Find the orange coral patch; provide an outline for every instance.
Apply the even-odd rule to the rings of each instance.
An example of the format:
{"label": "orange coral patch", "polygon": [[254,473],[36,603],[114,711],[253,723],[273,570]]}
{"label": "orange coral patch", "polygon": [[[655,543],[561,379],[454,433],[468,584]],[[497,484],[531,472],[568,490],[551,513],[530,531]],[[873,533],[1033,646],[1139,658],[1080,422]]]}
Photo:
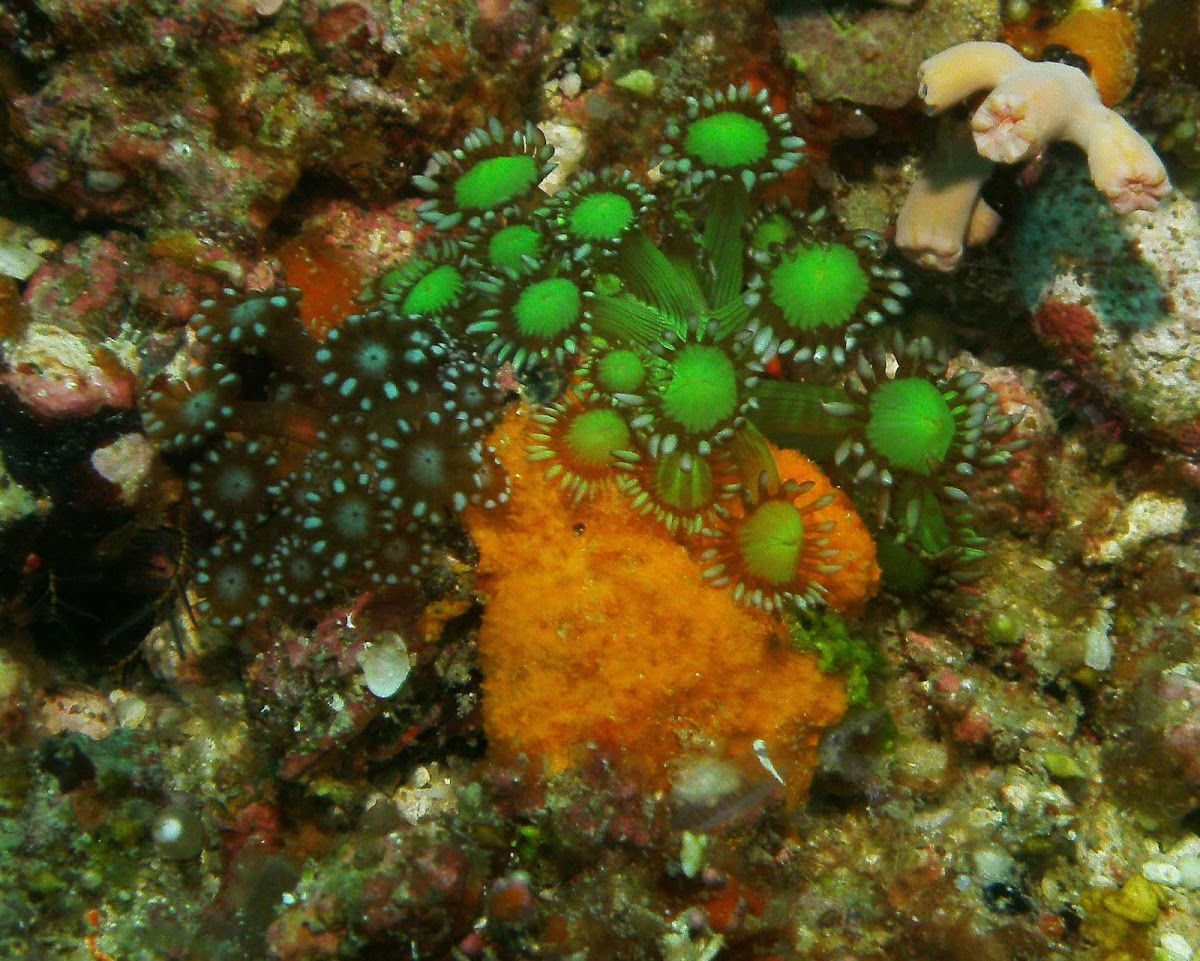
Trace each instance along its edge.
{"label": "orange coral patch", "polygon": [[1045,34],[1052,22],[1052,14],[1044,7],[1035,5],[1030,8],[1028,13],[1020,20],[1009,20],[1004,24],[1000,39],[1017,50],[1029,60],[1040,60],[1045,43]]}
{"label": "orange coral patch", "polygon": [[[686,750],[705,745],[761,774],[752,744],[762,738],[792,797],[801,797],[810,783],[819,732],[840,718],[846,706],[842,681],[819,672],[814,658],[791,651],[777,619],[735,604],[729,591],[707,587],[686,548],[653,523],[635,515],[614,491],[605,492],[572,510],[537,465],[525,461],[524,411],[510,415],[492,440],[512,480],[511,503],[499,510],[469,509],[465,520],[480,550],[480,587],[489,599],[478,641],[484,675],[484,722],[493,753],[505,761],[522,754],[541,759],[550,773],[577,764],[594,748],[653,787],[664,785],[669,764]],[[850,588],[846,603],[861,603],[863,598]],[[865,574],[854,574],[860,584],[871,581]]]}

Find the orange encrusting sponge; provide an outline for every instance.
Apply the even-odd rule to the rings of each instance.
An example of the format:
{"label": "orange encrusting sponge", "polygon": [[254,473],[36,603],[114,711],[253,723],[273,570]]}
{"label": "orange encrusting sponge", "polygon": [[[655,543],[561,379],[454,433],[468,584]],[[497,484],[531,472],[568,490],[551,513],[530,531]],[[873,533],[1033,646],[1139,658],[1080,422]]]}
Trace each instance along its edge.
{"label": "orange encrusting sponge", "polygon": [[1062,46],[1083,58],[1090,66],[1092,78],[1104,104],[1111,107],[1120,102],[1127,96],[1136,81],[1138,48],[1136,25],[1127,13],[1114,7],[1085,8],[1074,11],[1049,30],[1044,39],[1045,46]]}
{"label": "orange encrusting sponge", "polygon": [[825,601],[831,609],[845,613],[857,612],[878,591],[881,574],[877,561],[874,540],[856,511],[849,497],[833,485],[814,463],[797,451],[785,448],[772,448],[781,480],[811,481],[815,484],[808,498],[815,500],[831,493],[835,499],[829,506],[814,512],[808,520],[813,526],[831,520],[836,524],[829,537],[830,545],[840,553],[837,562],[842,568],[837,573],[816,575],[814,580],[825,588]]}
{"label": "orange encrusting sponge", "polygon": [[[846,701],[841,679],[820,673],[813,657],[791,651],[779,619],[735,604],[730,591],[706,586],[690,552],[657,524],[636,515],[614,489],[572,508],[525,454],[524,409],[509,415],[491,440],[512,479],[510,504],[495,510],[468,509],[466,523],[480,551],[479,586],[489,599],[477,642],[484,673],[484,724],[494,756],[506,761],[523,754],[542,761],[551,774],[586,760],[592,748],[652,787],[664,786],[670,762],[702,744],[753,769],[757,767],[752,744],[761,737],[792,798],[803,797],[811,779],[819,733],[842,717]],[[833,575],[832,592],[838,607],[859,607],[878,584],[873,549],[852,564],[846,587]],[[848,529],[856,528],[855,551],[862,551],[871,541],[846,502],[831,506]],[[817,469],[798,456],[782,457],[784,474],[803,468],[807,479]]]}

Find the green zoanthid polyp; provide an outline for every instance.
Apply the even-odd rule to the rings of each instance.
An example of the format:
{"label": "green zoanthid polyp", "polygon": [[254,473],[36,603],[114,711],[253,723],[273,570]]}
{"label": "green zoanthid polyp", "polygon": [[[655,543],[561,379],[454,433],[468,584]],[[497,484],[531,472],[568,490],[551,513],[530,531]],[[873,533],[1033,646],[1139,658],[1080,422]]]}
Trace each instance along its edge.
{"label": "green zoanthid polyp", "polygon": [[665,526],[696,554],[710,583],[731,589],[739,601],[771,610],[820,602],[809,575],[840,569],[828,527],[809,520],[828,501],[779,476],[771,444],[798,447],[826,465],[875,529],[883,557],[902,586],[974,576],[981,553],[965,490],[978,470],[1005,463],[1012,450],[996,440],[1012,426],[977,372],[954,371],[926,340],[903,340],[894,330],[910,292],[882,237],[844,230],[825,211],[801,211],[766,194],[805,162],[804,143],[764,93],[742,85],[687,98],[664,123],[650,183],[626,170],[582,170],[549,197],[542,190],[553,153],[533,123],[511,132],[495,121],[468,134],[458,148],[436,155],[415,184],[426,196],[418,214],[435,232],[407,262],[379,277],[363,307],[319,344],[299,323],[294,289],[247,295],[231,289],[206,302],[191,323],[202,352],[183,381],[164,381],[145,400],[147,435],[189,471],[188,497],[200,525],[193,586],[212,622],[232,627],[366,589],[412,590],[429,571],[438,534],[468,505],[497,506],[507,498],[506,478],[485,437],[513,396],[499,382],[549,392],[529,413],[529,463],[554,478],[571,504],[614,490],[633,511]]}
{"label": "green zoanthid polyp", "polygon": [[[715,532],[733,500],[777,482],[766,439],[801,447],[827,464],[884,537],[939,572],[967,578],[979,555],[962,487],[978,467],[1003,462],[1011,451],[994,443],[1012,424],[996,412],[996,396],[971,372],[953,374],[928,343],[899,340],[887,322],[901,316],[910,291],[880,236],[842,230],[824,210],[804,212],[764,199],[764,188],[804,163],[803,143],[764,93],[733,87],[685,100],[679,115],[667,118],[653,186],[622,170],[580,172],[551,198],[531,189],[523,198],[508,196],[491,211],[453,210],[444,200],[472,167],[446,164],[419,185],[432,196],[421,214],[450,232],[467,251],[490,251],[496,238],[521,228],[528,254],[499,266],[480,256],[471,284],[486,315],[482,323],[465,310],[459,329],[486,356],[526,369],[554,365],[574,384],[575,401],[546,405],[532,456],[574,491],[599,481],[593,445],[586,465],[570,439],[585,417],[577,407],[606,408],[623,420],[627,431],[613,432],[607,467],[634,509],[696,539]],[[506,288],[522,289],[534,277],[568,279],[579,289],[585,309],[558,312],[564,330],[504,320],[495,307]],[[467,159],[484,143],[493,154],[504,137],[478,130],[461,152]],[[765,543],[741,566],[766,571],[775,552]],[[763,504],[757,526],[772,516],[786,528],[797,515]],[[514,156],[538,155],[529,133],[513,134]],[[744,529],[745,544],[757,543],[752,524]]]}

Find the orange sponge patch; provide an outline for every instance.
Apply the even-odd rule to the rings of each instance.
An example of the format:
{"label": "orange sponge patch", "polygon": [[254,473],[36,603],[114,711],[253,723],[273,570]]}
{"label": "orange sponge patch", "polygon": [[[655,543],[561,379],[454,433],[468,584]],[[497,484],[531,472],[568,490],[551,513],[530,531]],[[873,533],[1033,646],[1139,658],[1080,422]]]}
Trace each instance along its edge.
{"label": "orange sponge patch", "polygon": [[[813,658],[790,650],[779,620],[735,603],[729,591],[708,587],[688,550],[656,524],[635,515],[615,491],[604,490],[593,500],[572,508],[537,464],[526,461],[523,410],[510,415],[492,440],[511,477],[512,501],[499,510],[469,509],[465,520],[480,550],[480,587],[489,599],[478,641],[484,674],[484,720],[492,750],[502,758],[539,757],[551,773],[583,761],[594,748],[652,786],[664,784],[669,763],[689,748],[708,747],[756,769],[753,741],[761,738],[794,797],[808,790],[819,733],[843,715],[845,702],[842,680],[821,674]],[[866,532],[847,571],[854,587],[830,589],[846,607],[861,604],[878,577]],[[824,509],[845,517],[849,504],[839,501]],[[785,455],[781,468],[790,474],[799,468]]]}
{"label": "orange sponge patch", "polygon": [[1135,24],[1128,14],[1118,8],[1082,8],[1071,13],[1049,31],[1045,38],[1045,46],[1062,46],[1083,58],[1090,67],[1093,80],[1104,104],[1110,107],[1122,101],[1133,87],[1137,74],[1137,32]]}
{"label": "orange sponge patch", "polygon": [[876,559],[876,548],[872,537],[845,493],[834,487],[819,469],[803,455],[793,449],[773,449],[781,480],[813,481],[815,485],[811,493],[813,500],[831,493],[835,500],[828,506],[813,513],[811,523],[818,524],[825,521],[833,521],[835,526],[830,538],[831,546],[838,551],[837,563],[842,569],[834,574],[817,574],[813,579],[825,588],[827,605],[840,612],[855,612],[877,593],[881,574]]}

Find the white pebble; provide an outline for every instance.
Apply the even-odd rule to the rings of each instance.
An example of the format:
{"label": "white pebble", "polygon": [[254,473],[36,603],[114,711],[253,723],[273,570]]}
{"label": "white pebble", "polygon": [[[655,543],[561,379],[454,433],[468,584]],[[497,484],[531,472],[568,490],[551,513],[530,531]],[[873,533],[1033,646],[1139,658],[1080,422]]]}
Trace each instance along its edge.
{"label": "white pebble", "polygon": [[1193,949],[1184,937],[1176,933],[1165,933],[1160,937],[1159,944],[1168,961],[1191,961],[1194,956]]}
{"label": "white pebble", "polygon": [[1015,865],[1011,856],[1001,848],[993,845],[986,845],[976,850],[973,854],[973,858],[976,874],[985,883],[1002,882],[1010,880],[1015,874]]}
{"label": "white pebble", "polygon": [[148,706],[145,700],[136,696],[127,696],[115,701],[110,694],[110,700],[114,700],[114,712],[117,722],[121,727],[130,729],[140,727],[147,716]]}
{"label": "white pebble", "polygon": [[582,80],[579,73],[571,72],[564,75],[559,82],[559,89],[563,96],[572,99],[579,95],[582,85]]}
{"label": "white pebble", "polygon": [[380,698],[389,698],[396,694],[404,684],[411,670],[412,663],[402,636],[393,632],[386,632],[379,635],[374,642],[367,644],[358,656],[358,662],[363,671],[367,689]]}
{"label": "white pebble", "polygon": [[1200,856],[1186,856],[1177,859],[1175,865],[1179,872],[1178,886],[1191,890],[1200,889]]}
{"label": "white pebble", "polygon": [[1114,649],[1110,632],[1112,624],[1112,617],[1105,611],[1099,611],[1096,620],[1088,629],[1085,637],[1084,660],[1086,665],[1096,671],[1104,671],[1109,669],[1113,659]]}
{"label": "white pebble", "polygon": [[1180,869],[1176,865],[1164,862],[1146,862],[1142,868],[1142,874],[1148,881],[1173,887],[1179,884],[1181,877]]}

